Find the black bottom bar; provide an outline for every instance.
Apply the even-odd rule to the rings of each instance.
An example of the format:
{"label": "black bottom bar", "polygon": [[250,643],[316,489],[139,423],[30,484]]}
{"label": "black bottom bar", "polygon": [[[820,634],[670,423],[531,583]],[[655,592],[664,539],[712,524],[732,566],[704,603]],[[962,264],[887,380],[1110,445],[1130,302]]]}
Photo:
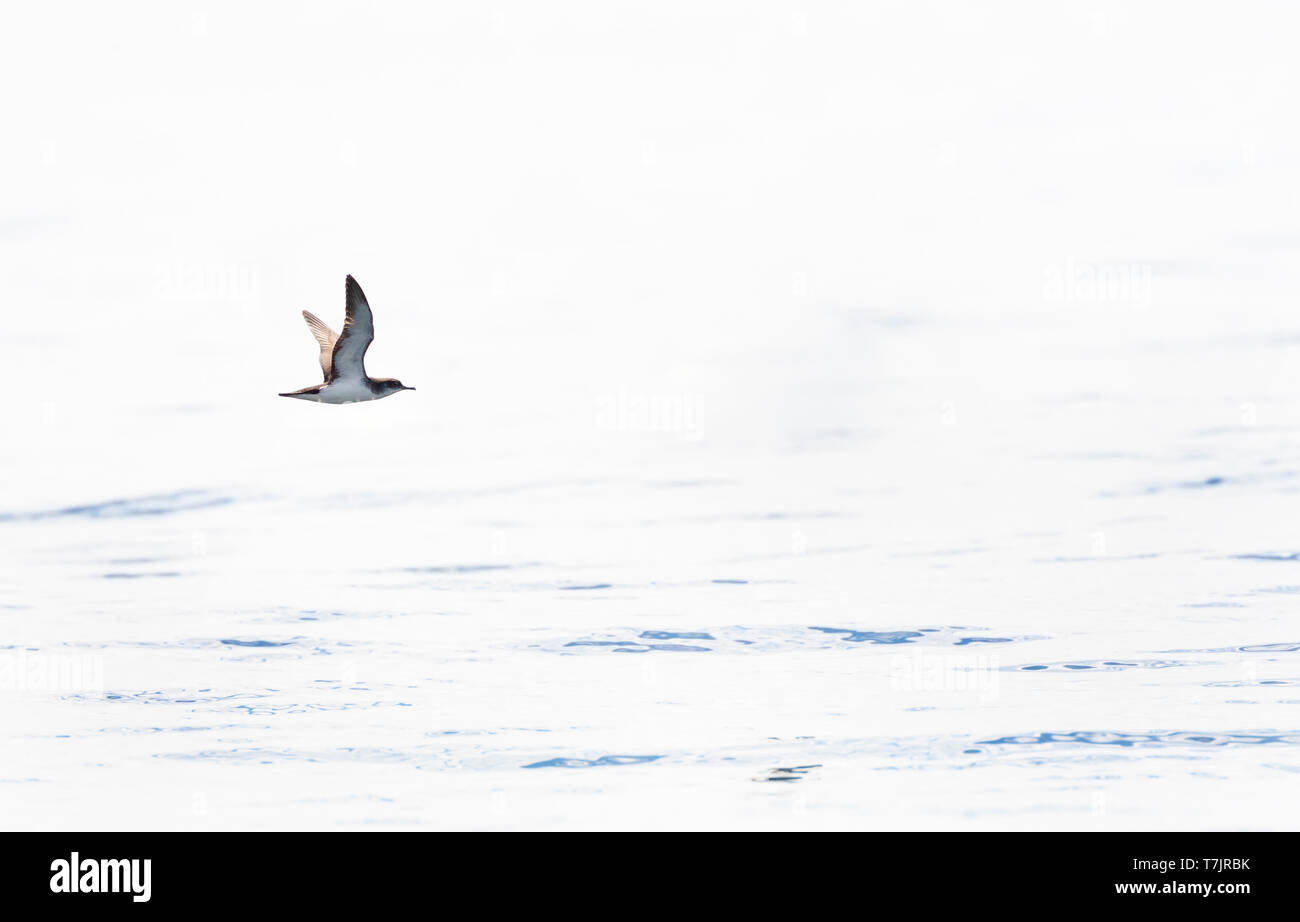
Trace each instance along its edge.
{"label": "black bottom bar", "polygon": [[0,835],[0,876],[7,898],[48,908],[151,907],[325,909],[396,907],[413,898],[485,900],[484,911],[511,897],[532,901],[534,911],[601,910],[601,894],[650,906],[708,891],[710,903],[743,905],[757,899],[769,908],[820,911],[806,902],[835,894],[865,900],[863,912],[877,899],[901,900],[918,909],[998,907],[1019,904],[1183,910],[1195,904],[1223,913],[1289,902],[1296,896],[1296,838],[1293,834],[909,833],[743,835],[603,834],[279,833],[14,833]]}

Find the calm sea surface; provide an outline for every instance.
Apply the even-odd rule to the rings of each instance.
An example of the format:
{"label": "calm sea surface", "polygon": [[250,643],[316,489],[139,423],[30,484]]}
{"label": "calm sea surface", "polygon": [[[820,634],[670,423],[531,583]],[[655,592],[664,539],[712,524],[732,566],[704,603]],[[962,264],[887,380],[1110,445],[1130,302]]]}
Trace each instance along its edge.
{"label": "calm sea surface", "polygon": [[[1299,487],[1296,432],[1280,402],[1249,404],[1250,383],[1296,355],[1293,341],[1271,336],[1215,350],[1194,334],[1166,332],[1150,313],[1024,315],[990,324],[866,322],[845,311],[838,345],[786,374],[804,385],[750,403],[779,352],[732,358],[735,380],[714,389],[613,390],[549,407],[526,395],[498,411],[458,406],[432,366],[400,371],[421,389],[378,404],[331,408],[242,391],[223,404],[180,406],[160,396],[63,420],[56,403],[34,425],[3,513],[3,810],[7,826],[294,827],[1265,827],[1294,826],[1300,754],[1300,635],[1294,623],[1300,556],[1288,510]],[[1191,370],[1236,361],[1240,400],[1224,400],[1214,380]],[[1101,362],[1168,385],[1144,394],[1089,369]],[[310,379],[311,345],[304,330],[292,366],[286,386]],[[1106,325],[1148,324],[1153,339],[1107,342]],[[402,324],[375,296],[377,316],[390,331]]]}

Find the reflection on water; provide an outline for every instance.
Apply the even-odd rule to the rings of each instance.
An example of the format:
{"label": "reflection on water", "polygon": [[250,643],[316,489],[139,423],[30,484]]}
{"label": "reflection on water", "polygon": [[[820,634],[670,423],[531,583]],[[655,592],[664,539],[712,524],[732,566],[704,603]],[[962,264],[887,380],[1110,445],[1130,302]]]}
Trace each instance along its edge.
{"label": "reflection on water", "polygon": [[820,764],[811,764],[789,767],[774,767],[754,777],[754,781],[766,782],[787,783],[801,780],[815,769],[820,768]]}

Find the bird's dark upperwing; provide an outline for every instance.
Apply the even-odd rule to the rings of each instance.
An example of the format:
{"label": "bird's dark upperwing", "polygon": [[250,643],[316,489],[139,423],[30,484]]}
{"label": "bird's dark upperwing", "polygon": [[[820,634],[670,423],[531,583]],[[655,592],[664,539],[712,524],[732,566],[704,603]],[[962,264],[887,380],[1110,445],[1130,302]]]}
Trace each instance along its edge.
{"label": "bird's dark upperwing", "polygon": [[346,316],[343,328],[333,349],[329,380],[365,378],[364,356],[374,337],[373,319],[369,305],[359,284],[349,275],[346,280]]}

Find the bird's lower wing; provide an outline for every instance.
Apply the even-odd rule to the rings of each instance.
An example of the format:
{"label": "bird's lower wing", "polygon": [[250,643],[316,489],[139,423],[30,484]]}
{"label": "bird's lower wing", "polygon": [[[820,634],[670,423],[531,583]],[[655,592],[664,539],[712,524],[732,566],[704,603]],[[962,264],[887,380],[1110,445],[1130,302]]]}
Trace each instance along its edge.
{"label": "bird's lower wing", "polygon": [[303,316],[309,328],[320,347],[320,355],[319,359],[324,380],[328,381],[331,375],[332,361],[332,354],[339,335],[335,333],[322,321],[310,312],[303,310]]}

